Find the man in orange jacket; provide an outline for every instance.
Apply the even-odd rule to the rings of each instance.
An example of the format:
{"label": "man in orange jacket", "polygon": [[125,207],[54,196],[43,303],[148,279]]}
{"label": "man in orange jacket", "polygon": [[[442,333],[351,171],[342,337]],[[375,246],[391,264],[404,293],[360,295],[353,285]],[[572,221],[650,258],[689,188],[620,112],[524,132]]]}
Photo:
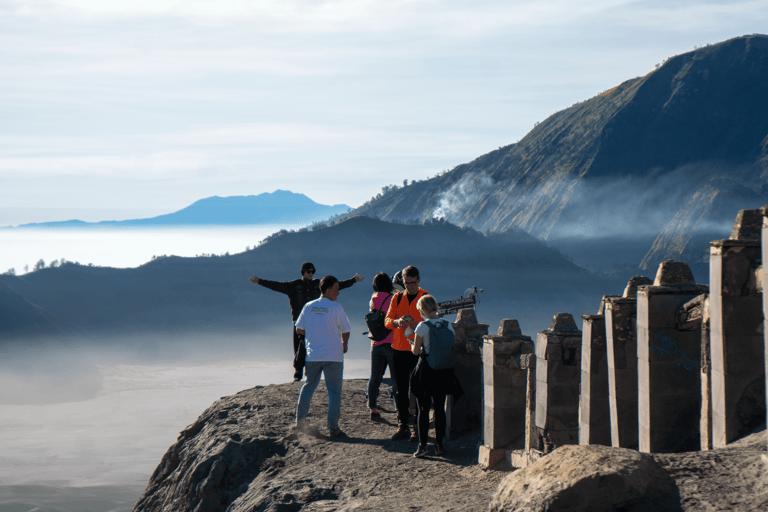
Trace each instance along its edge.
{"label": "man in orange jacket", "polygon": [[429,292],[419,287],[420,280],[418,268],[409,265],[403,271],[403,278],[405,286],[405,291],[399,293],[392,298],[385,320],[385,326],[394,331],[392,346],[393,352],[393,367],[397,390],[396,397],[398,424],[398,431],[392,436],[392,440],[407,439],[418,440],[415,429],[412,437],[408,424],[410,381],[410,375],[418,360],[418,356],[414,355],[411,350],[414,336],[413,331],[419,322],[424,321],[416,306],[420,298]]}

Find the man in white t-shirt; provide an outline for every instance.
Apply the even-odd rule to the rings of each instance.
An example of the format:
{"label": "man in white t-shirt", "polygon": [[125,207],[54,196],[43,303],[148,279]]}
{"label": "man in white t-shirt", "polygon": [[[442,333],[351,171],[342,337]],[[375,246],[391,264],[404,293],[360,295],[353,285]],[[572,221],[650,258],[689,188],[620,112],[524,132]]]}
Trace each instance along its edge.
{"label": "man in white t-shirt", "polygon": [[297,333],[305,336],[306,351],[305,382],[300,391],[296,414],[296,427],[303,430],[308,428],[306,418],[312,397],[320,381],[321,372],[324,376],[329,397],[327,423],[330,437],[337,437],[343,434],[339,426],[341,407],[341,395],[343,380],[343,354],[347,352],[350,329],[349,321],[342,306],[336,302],[339,294],[339,282],[334,276],[326,276],[320,280],[321,297],[305,304],[296,322]]}

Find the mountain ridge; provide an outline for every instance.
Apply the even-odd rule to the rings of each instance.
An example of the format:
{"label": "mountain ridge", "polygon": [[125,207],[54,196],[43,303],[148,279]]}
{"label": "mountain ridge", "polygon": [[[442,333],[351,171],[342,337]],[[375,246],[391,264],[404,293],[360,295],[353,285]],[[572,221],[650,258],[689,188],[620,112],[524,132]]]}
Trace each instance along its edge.
{"label": "mountain ridge", "polygon": [[[494,232],[514,226],[542,239],[551,240],[577,235],[592,236],[623,235],[637,230],[676,240],[660,244],[669,250],[648,254],[653,263],[685,252],[683,226],[698,226],[704,220],[726,231],[740,209],[760,207],[768,201],[768,99],[761,85],[768,82],[768,36],[758,34],[736,38],[669,58],[659,68],[641,77],[629,79],[594,97],[552,114],[517,142],[494,150],[435,178],[392,189],[354,210],[351,214],[370,215],[389,220],[421,220],[437,216],[459,225]],[[704,208],[682,207],[698,196],[704,199]]]}
{"label": "mountain ridge", "polygon": [[199,200],[184,208],[175,212],[144,219],[133,219],[121,221],[110,221],[88,222],[76,220],[23,224],[15,227],[24,229],[77,228],[133,228],[156,227],[276,225],[296,224],[309,225],[349,211],[350,207],[344,204],[324,205],[315,202],[304,194],[279,189],[273,192],[247,196],[213,196]]}

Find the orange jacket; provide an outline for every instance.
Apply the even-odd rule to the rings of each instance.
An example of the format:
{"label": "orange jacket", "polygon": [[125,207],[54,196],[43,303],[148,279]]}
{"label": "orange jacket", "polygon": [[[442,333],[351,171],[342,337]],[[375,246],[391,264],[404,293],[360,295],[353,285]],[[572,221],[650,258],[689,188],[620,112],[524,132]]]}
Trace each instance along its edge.
{"label": "orange jacket", "polygon": [[[392,347],[394,350],[407,351],[411,351],[411,346],[408,340],[405,336],[405,327],[394,327],[393,321],[404,316],[409,315],[419,322],[423,320],[416,306],[421,297],[429,293],[428,291],[419,288],[415,299],[409,303],[407,293],[402,291],[392,297],[385,320],[385,326],[394,332]],[[398,296],[402,297],[398,305]],[[412,333],[411,339],[414,337]]]}

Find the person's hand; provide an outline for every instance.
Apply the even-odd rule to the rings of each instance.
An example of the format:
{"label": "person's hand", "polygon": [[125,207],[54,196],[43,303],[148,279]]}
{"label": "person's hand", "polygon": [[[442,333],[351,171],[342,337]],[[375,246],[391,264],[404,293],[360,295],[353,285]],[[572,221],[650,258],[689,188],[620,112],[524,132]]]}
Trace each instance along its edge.
{"label": "person's hand", "polygon": [[364,276],[362,276],[356,273],[354,277],[355,281],[358,282],[362,281],[364,278]]}
{"label": "person's hand", "polygon": [[342,346],[343,348],[343,353],[347,353],[348,349],[348,344],[347,342],[343,342]]}
{"label": "person's hand", "polygon": [[259,278],[257,276],[253,276],[249,278],[249,280],[251,283],[258,284],[259,282]]}

